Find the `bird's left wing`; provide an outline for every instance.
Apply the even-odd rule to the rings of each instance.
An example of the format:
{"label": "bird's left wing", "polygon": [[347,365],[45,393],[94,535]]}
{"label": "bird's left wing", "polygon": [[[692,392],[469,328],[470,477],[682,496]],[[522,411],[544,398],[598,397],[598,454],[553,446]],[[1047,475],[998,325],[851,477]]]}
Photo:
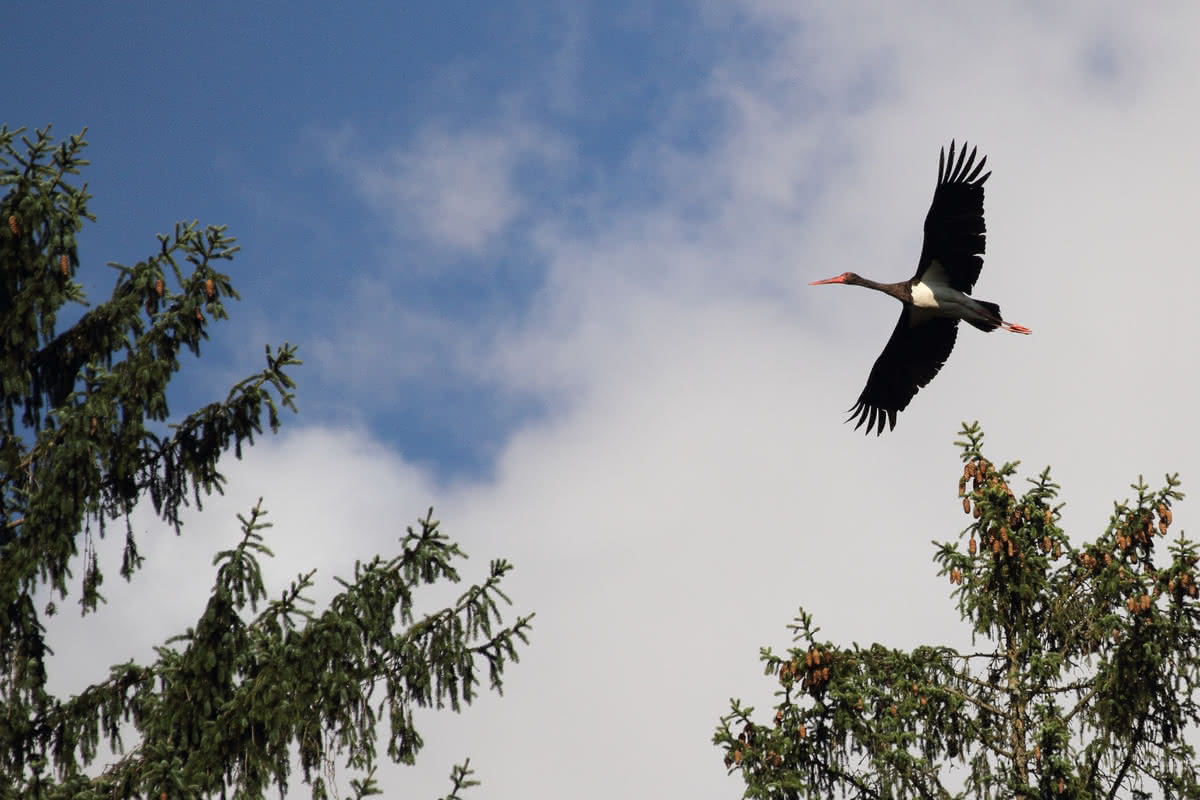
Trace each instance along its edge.
{"label": "bird's left wing", "polygon": [[958,319],[935,317],[907,306],[902,312],[892,336],[873,366],[866,385],[847,420],[857,419],[856,430],[865,423],[868,435],[874,427],[878,436],[886,423],[893,430],[897,414],[905,409],[916,393],[934,378],[949,356],[956,341]]}

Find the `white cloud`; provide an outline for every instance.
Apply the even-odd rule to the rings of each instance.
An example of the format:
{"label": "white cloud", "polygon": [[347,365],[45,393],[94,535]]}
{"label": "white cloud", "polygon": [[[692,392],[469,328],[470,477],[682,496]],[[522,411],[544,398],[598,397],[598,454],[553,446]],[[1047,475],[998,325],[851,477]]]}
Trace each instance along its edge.
{"label": "white cloud", "polygon": [[550,132],[515,117],[496,124],[467,128],[429,124],[398,145],[363,145],[348,131],[332,137],[327,150],[333,164],[346,172],[356,190],[380,213],[391,220],[398,233],[423,236],[436,245],[475,255],[513,224],[530,204],[520,185],[521,169],[542,168],[564,157],[560,138]]}
{"label": "white cloud", "polygon": [[[657,183],[662,203],[625,209],[609,202],[589,233],[564,232],[551,220],[536,225],[535,255],[549,265],[545,283],[529,316],[491,331],[488,348],[464,359],[491,381],[560,400],[554,415],[518,430],[499,458],[493,478],[443,487],[357,433],[297,432],[255,449],[234,481],[246,495],[203,518],[227,522],[252,494],[264,493],[279,525],[269,541],[280,555],[277,578],[318,562],[326,576],[352,556],[387,548],[396,527],[432,502],[479,567],[499,555],[518,565],[509,589],[520,610],[537,610],[532,644],[510,674],[505,698],[487,698],[461,718],[430,716],[420,768],[389,770],[387,787],[435,797],[451,762],[470,753],[490,798],[730,797],[740,793],[708,739],[730,695],[768,703],[772,687],[757,665],[759,645],[786,646],[785,624],[803,603],[830,638],[906,646],[925,641],[963,642],[965,634],[931,565],[930,539],[950,539],[965,523],[956,500],[957,458],[950,442],[961,419],[983,419],[994,459],[1024,458],[1026,475],[1052,463],[1065,490],[1067,529],[1078,538],[1095,536],[1136,473],[1196,475],[1193,365],[1200,336],[1192,306],[1198,287],[1191,254],[1200,116],[1191,83],[1200,55],[1186,38],[1200,12],[1181,4],[1112,20],[1120,7],[1065,6],[1051,14],[943,4],[815,14],[806,5],[746,2],[740,11],[773,32],[755,58],[716,66],[709,92],[725,113],[723,134],[703,153],[685,153],[650,139],[644,180]],[[851,269],[885,280],[906,279],[915,265],[939,147],[953,137],[968,137],[990,156],[988,259],[977,291],[1036,332],[1030,338],[965,331],[947,367],[885,437],[865,439],[839,424],[895,322],[895,303],[857,290],[807,288],[805,281]],[[420,206],[414,225],[446,246],[478,250],[526,210],[512,173],[538,137],[519,127],[499,134],[430,131],[355,177],[382,207]],[[162,555],[204,575],[215,540],[208,534],[186,540],[194,556],[165,541]]]}

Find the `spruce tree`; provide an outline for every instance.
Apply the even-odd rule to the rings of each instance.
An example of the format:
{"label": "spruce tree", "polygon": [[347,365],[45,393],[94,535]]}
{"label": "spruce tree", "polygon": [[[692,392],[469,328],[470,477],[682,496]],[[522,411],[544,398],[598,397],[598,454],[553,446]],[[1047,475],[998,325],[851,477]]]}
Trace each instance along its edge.
{"label": "spruce tree", "polygon": [[841,644],[821,638],[811,616],[802,610],[792,626],[795,641],[785,654],[762,650],[766,674],[777,684],[777,703],[765,719],[735,700],[714,734],[728,768],[742,774],[748,798],[1200,798],[1194,750],[1186,734],[1200,719],[1194,696],[1200,673],[1200,632],[1196,543],[1181,534],[1168,541],[1173,504],[1183,497],[1173,474],[1155,491],[1138,478],[1133,499],[1116,505],[1104,534],[1076,548],[1059,527],[1058,487],[1045,469],[1019,497],[1011,486],[1017,463],[995,464],[982,455],[982,432],[973,424],[960,432],[964,469],[957,486],[964,510],[973,519],[955,542],[935,543],[939,574],[948,577],[962,620],[969,625],[975,644],[968,653],[933,644],[906,651],[878,645]]}
{"label": "spruce tree", "polygon": [[[423,744],[412,715],[417,706],[459,708],[475,698],[485,674],[490,689],[501,690],[503,670],[527,636],[529,616],[504,628],[499,607],[509,602],[500,585],[511,564],[496,559],[482,582],[465,590],[452,606],[417,616],[414,595],[424,585],[457,580],[462,551],[442,534],[431,512],[398,537],[397,554],[360,561],[325,610],[314,610],[306,597],[317,571],[301,575],[287,587],[266,587],[260,571],[268,524],[262,501],[240,518],[240,534],[215,556],[211,594],[194,626],[158,646],[153,662],[98,666],[94,682],[75,697],[49,694],[46,634],[61,601],[72,597],[85,616],[101,602],[104,573],[96,541],[116,531],[125,538],[118,574],[133,582],[143,564],[129,519],[135,508],[151,509],[163,525],[154,535],[181,532],[181,509],[224,487],[218,461],[231,450],[238,457],[266,427],[278,431],[281,409],[295,410],[291,369],[299,364],[293,346],[267,347],[265,369],[236,383],[225,396],[181,417],[168,408],[167,389],[185,351],[198,358],[210,325],[227,318],[226,302],[239,297],[222,267],[239,249],[224,227],[177,224],[146,259],[132,266],[111,263],[117,278],[111,297],[88,307],[75,323],[60,330],[55,320],[67,304],[87,304],[75,274],[82,266],[76,238],[89,215],[87,186],[74,181],[85,162],[83,133],[56,144],[47,128],[30,137],[0,128],[0,365],[3,399],[0,482],[0,798],[154,798],[257,797],[300,778],[317,798],[333,790],[326,778],[338,763],[350,770],[357,795],[373,794],[381,734],[390,759],[411,764]],[[452,796],[474,783],[466,762],[451,774]]]}

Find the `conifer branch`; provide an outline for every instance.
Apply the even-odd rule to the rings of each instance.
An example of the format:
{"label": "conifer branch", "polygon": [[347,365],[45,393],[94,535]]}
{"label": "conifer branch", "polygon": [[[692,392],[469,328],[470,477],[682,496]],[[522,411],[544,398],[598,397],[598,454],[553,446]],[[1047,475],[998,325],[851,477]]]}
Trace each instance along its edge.
{"label": "conifer branch", "polygon": [[[799,646],[785,659],[761,649],[767,675],[780,683],[773,722],[759,722],[735,701],[713,739],[725,749],[725,764],[746,780],[747,796],[777,798],[869,796],[868,786],[888,796],[939,796],[941,766],[955,759],[968,765],[963,792],[967,796],[1117,796],[1131,776],[1175,796],[1200,796],[1200,781],[1186,736],[1200,724],[1200,706],[1192,697],[1200,682],[1200,549],[1184,537],[1170,546],[1170,566],[1164,566],[1156,545],[1174,519],[1171,505],[1180,499],[1177,478],[1168,474],[1165,486],[1153,491],[1141,478],[1133,484],[1136,500],[1117,503],[1107,529],[1095,542],[1074,549],[1059,528],[1058,486],[1043,469],[1020,497],[1010,487],[1018,461],[997,466],[983,456],[981,429],[964,425],[959,496],[973,520],[958,543],[934,543],[938,574],[949,577],[958,609],[974,636],[989,645],[966,652],[926,646],[907,651],[815,641],[812,617],[803,613],[791,627]],[[1065,694],[1072,696],[1065,711],[1058,706]],[[740,737],[731,732],[734,723],[744,727]]]}

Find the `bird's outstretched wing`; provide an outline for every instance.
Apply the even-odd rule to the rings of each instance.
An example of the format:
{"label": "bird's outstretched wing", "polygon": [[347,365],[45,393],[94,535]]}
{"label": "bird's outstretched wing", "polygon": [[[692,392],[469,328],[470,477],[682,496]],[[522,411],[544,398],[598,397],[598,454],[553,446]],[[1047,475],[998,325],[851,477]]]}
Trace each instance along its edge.
{"label": "bird's outstretched wing", "polygon": [[953,288],[965,293],[971,292],[983,266],[982,255],[985,251],[984,192],[983,186],[991,172],[980,175],[986,163],[986,156],[975,164],[976,148],[972,148],[968,155],[966,142],[955,160],[955,145],[952,141],[947,159],[944,148],[939,154],[939,176],[932,203],[925,220],[923,248],[915,278],[919,278],[932,266],[940,266],[946,281]]}
{"label": "bird's outstretched wing", "polygon": [[856,430],[866,422],[865,434],[874,429],[878,436],[886,424],[894,430],[897,414],[905,409],[916,393],[935,377],[952,351],[956,340],[958,319],[937,317],[906,305],[887,344],[873,366],[866,385],[847,420],[857,419]]}

